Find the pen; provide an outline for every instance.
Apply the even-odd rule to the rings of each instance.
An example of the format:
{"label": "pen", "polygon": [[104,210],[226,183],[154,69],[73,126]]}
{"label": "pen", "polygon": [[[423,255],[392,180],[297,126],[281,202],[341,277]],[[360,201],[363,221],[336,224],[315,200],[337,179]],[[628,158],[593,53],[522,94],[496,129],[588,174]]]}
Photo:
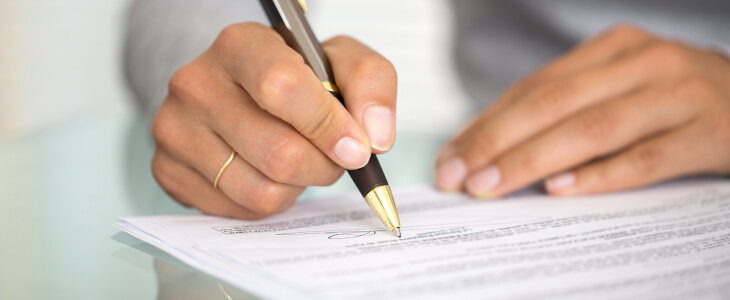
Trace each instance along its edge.
{"label": "pen", "polygon": [[[274,30],[278,32],[285,40],[288,46],[292,48],[302,56],[306,64],[311,68],[327,90],[344,106],[344,101],[338,89],[328,60],[304,16],[307,9],[305,0],[260,0]],[[370,207],[389,230],[399,238],[401,235],[399,218],[390,188],[377,158],[375,154],[372,154],[368,163],[362,168],[355,170],[348,170],[349,175]]]}

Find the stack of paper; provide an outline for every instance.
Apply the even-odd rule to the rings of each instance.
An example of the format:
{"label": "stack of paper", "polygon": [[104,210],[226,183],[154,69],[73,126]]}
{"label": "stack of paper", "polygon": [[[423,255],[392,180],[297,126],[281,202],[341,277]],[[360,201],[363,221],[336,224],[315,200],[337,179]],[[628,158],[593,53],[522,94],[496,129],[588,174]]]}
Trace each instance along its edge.
{"label": "stack of paper", "polygon": [[478,201],[459,194],[444,194],[427,187],[395,190],[394,194],[400,215],[403,237],[399,239],[387,231],[358,195],[302,202],[286,212],[261,221],[244,221],[205,216],[163,216],[123,218],[115,226],[163,250],[193,267],[261,297],[281,299],[445,299],[500,298],[521,299],[579,298],[730,298],[730,181],[717,179],[694,179],[675,182],[636,191],[589,197],[553,198],[537,193],[523,193],[499,200]]}

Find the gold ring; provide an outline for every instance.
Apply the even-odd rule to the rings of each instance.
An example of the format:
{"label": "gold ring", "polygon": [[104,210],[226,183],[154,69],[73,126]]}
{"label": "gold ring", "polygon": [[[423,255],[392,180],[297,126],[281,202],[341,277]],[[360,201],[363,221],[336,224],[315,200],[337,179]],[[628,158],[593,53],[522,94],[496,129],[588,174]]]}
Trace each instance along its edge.
{"label": "gold ring", "polygon": [[235,155],[236,155],[236,151],[234,150],[233,150],[230,155],[226,162],[224,164],[220,169],[213,183],[214,189],[217,189],[219,180],[222,174],[226,169],[232,161]]}

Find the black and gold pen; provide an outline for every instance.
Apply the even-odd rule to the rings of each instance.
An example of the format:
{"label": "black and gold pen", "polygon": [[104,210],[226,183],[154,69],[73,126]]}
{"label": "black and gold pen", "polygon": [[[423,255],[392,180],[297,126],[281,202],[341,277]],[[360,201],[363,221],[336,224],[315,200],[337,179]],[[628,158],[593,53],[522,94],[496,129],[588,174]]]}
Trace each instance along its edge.
{"label": "black and gold pen", "polygon": [[[304,16],[307,9],[305,0],[260,0],[274,30],[278,32],[285,40],[287,44],[301,55],[307,65],[311,68],[327,90],[344,105],[344,101],[336,85],[330,64],[314,34]],[[397,236],[401,236],[399,218],[390,188],[377,158],[375,154],[372,154],[368,163],[363,168],[347,171],[370,207],[389,230]]]}

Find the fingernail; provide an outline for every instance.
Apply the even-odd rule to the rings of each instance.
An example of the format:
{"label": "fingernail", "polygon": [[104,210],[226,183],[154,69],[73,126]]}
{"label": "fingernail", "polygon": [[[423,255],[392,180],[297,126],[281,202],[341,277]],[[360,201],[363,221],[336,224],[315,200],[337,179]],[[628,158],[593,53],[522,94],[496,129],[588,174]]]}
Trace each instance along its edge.
{"label": "fingernail", "polygon": [[545,186],[548,191],[555,191],[569,187],[575,185],[576,178],[574,172],[565,172],[554,176],[550,178],[545,182]]}
{"label": "fingernail", "polygon": [[337,143],[335,147],[335,156],[348,166],[355,169],[363,167],[368,162],[370,155],[369,149],[365,146],[354,139],[349,137],[342,137]]}
{"label": "fingernail", "polygon": [[364,124],[366,132],[370,138],[372,147],[381,151],[387,151],[392,147],[393,141],[393,133],[394,129],[391,110],[381,106],[372,106],[365,111],[364,116]]}
{"label": "fingernail", "polygon": [[467,169],[465,164],[463,160],[459,157],[455,157],[438,166],[437,175],[437,183],[440,188],[447,190],[455,190],[460,189],[465,178],[467,173]]}
{"label": "fingernail", "polygon": [[501,179],[501,175],[499,169],[495,166],[491,166],[479,172],[469,179],[466,184],[467,189],[470,193],[479,197],[488,197],[491,195],[491,191],[499,184]]}

